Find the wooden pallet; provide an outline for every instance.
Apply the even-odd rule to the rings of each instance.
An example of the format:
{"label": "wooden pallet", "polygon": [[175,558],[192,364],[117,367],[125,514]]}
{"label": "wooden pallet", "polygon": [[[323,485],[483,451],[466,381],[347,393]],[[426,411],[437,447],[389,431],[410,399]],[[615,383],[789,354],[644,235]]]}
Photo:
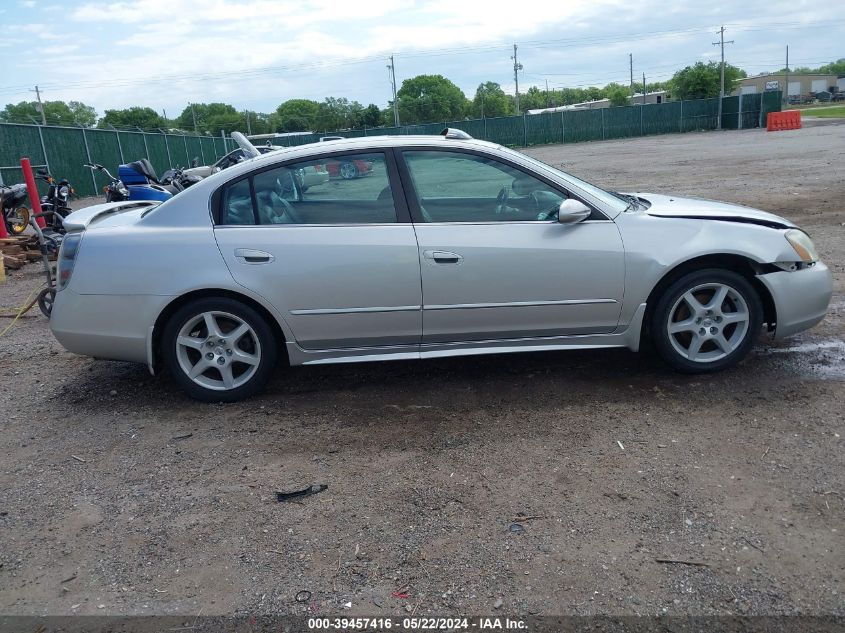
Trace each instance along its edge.
{"label": "wooden pallet", "polygon": [[0,253],[5,269],[10,270],[15,270],[19,269],[29,261],[35,261],[41,258],[39,246],[37,237],[33,235],[4,238],[0,238]]}

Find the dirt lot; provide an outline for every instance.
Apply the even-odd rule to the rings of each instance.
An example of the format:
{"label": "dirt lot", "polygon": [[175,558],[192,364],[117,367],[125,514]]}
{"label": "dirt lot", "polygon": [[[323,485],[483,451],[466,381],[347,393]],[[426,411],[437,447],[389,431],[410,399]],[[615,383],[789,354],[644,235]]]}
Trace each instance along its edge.
{"label": "dirt lot", "polygon": [[[845,124],[774,133],[752,130],[534,148],[529,153],[608,187],[711,197],[754,205],[792,218],[808,229],[836,278],[836,289],[829,317],[815,329],[785,342],[762,345],[738,368],[714,376],[688,377],[672,373],[648,355],[616,350],[302,368],[279,373],[265,396],[237,405],[205,405],[187,400],[166,378],[151,378],[144,367],[77,357],[59,348],[41,315],[20,320],[0,341],[0,612],[4,614],[194,614],[253,613],[338,614],[845,614],[845,475],[842,438],[845,433]],[[19,305],[38,281],[38,267],[31,264],[0,288],[2,307]],[[297,503],[276,503],[273,491],[326,483],[328,490]],[[660,563],[654,559],[679,559],[703,565]],[[310,600],[296,602],[298,591],[309,591]]]}

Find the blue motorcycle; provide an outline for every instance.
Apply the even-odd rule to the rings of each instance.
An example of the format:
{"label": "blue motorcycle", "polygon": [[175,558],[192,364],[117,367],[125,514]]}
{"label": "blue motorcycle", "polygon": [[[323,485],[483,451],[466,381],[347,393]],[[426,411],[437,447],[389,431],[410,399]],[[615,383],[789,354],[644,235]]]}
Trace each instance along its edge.
{"label": "blue motorcycle", "polygon": [[119,164],[117,177],[113,176],[106,168],[101,165],[93,163],[84,164],[90,169],[101,172],[109,179],[109,184],[104,189],[107,202],[152,200],[165,201],[189,186],[198,182],[201,178],[184,174],[181,169],[170,170],[159,180],[151,163],[146,159],[141,159],[127,164]]}

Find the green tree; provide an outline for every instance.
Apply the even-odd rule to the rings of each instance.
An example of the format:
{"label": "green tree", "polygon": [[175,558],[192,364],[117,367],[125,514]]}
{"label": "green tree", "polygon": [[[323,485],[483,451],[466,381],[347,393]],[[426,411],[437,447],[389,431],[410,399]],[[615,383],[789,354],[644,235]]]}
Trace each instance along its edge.
{"label": "green tree", "polygon": [[276,115],[256,112],[249,112],[250,120],[250,126],[253,134],[264,134],[271,133],[276,131]]}
{"label": "green tree", "polygon": [[400,119],[403,124],[410,123],[422,123],[446,121],[462,118],[467,107],[467,99],[461,90],[451,81],[440,75],[421,75],[404,80],[400,89],[397,93],[400,115]]}
{"label": "green tree", "polygon": [[[82,102],[74,101],[66,103],[62,101],[47,101],[43,103],[45,119],[49,125],[77,126],[90,127],[97,122],[97,114],[93,107],[88,106]],[[37,100],[15,104],[7,104],[0,114],[0,120],[11,122],[31,123],[34,121],[41,122],[41,114],[39,110]]]}
{"label": "green tree", "polygon": [[275,114],[277,129],[284,132],[311,131],[316,128],[316,121],[320,108],[320,104],[315,101],[307,99],[291,99],[284,102],[277,107]]}
{"label": "green tree", "polygon": [[841,58],[836,61],[823,65],[817,69],[817,72],[825,74],[834,74],[840,77],[845,76],[845,58]]}
{"label": "green tree", "polygon": [[[699,99],[717,97],[720,93],[720,64],[716,62],[710,62],[706,64],[698,61],[695,65],[686,67],[676,72],[670,81],[672,93],[675,99]],[[740,79],[746,76],[745,71],[726,63],[725,68],[725,95],[731,94]]]}
{"label": "green tree", "polygon": [[481,83],[477,88],[476,92],[468,113],[477,118],[496,117],[501,117],[513,114],[514,110],[513,98],[505,93],[499,84],[495,82],[489,81]]}
{"label": "green tree", "polygon": [[520,95],[519,103],[521,112],[525,112],[529,110],[550,107],[551,103],[550,98],[550,93],[535,86],[530,86],[525,92]]}
{"label": "green tree", "polygon": [[[248,129],[245,113],[239,112],[233,105],[216,102],[207,104],[203,103],[189,104],[175,120],[175,124],[182,130],[193,131],[196,123],[196,130],[201,133],[219,134],[222,129],[227,133],[234,131],[244,131]],[[250,127],[254,121],[254,113],[251,112]],[[257,133],[253,128],[253,133]]]}
{"label": "green tree", "polygon": [[630,88],[621,85],[617,83],[610,83],[604,89],[605,97],[608,98],[612,107],[625,106],[629,104]]}
{"label": "green tree", "polygon": [[365,109],[358,101],[350,101],[344,97],[328,97],[319,106],[315,124],[317,129],[321,131],[334,131],[353,128],[362,126],[361,120]]}
{"label": "green tree", "polygon": [[96,124],[98,116],[96,110],[92,107],[78,101],[70,101],[67,105],[72,115],[74,123],[82,127],[92,127]]}
{"label": "green tree", "polygon": [[377,105],[371,103],[358,114],[358,119],[354,127],[364,127],[371,128],[379,126],[381,123],[381,112]]}
{"label": "green tree", "polygon": [[110,126],[117,128],[132,128],[151,129],[166,128],[168,125],[168,121],[153,109],[149,107],[134,106],[126,109],[121,109],[105,110],[105,114],[100,120],[98,124],[98,128],[107,128]]}

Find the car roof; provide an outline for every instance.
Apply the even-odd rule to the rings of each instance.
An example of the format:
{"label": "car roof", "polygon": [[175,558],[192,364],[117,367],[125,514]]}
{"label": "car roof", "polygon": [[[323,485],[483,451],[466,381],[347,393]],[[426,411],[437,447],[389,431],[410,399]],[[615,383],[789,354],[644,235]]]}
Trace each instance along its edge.
{"label": "car roof", "polygon": [[467,148],[480,148],[500,150],[504,149],[501,145],[477,139],[458,139],[446,138],[441,135],[383,135],[348,138],[333,140],[329,143],[323,142],[316,142],[285,148],[256,157],[240,165],[248,164],[253,168],[262,164],[303,156],[318,155],[329,151],[333,152],[408,146],[421,146]]}

